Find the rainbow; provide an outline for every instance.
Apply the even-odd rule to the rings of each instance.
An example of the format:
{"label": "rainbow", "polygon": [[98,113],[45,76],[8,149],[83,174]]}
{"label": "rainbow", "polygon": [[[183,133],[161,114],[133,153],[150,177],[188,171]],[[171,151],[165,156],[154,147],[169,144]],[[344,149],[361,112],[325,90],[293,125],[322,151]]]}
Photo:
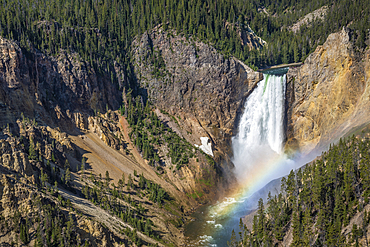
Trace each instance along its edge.
{"label": "rainbow", "polygon": [[238,188],[228,195],[224,203],[219,203],[211,209],[218,215],[226,215],[235,210],[236,205],[243,205],[241,202],[250,196],[272,180],[285,175],[294,167],[294,161],[289,159],[283,151],[284,129],[284,110],[286,79],[286,75],[280,76],[265,74],[263,80],[259,82],[257,86],[249,96],[245,104],[243,114],[238,125],[239,133],[232,139],[232,144],[234,155],[235,174],[238,180]]}
{"label": "rainbow", "polygon": [[211,207],[210,214],[213,215],[217,215],[217,217],[227,217],[231,213],[239,209],[237,207],[243,207],[243,202],[254,193],[263,187],[272,180],[279,178],[288,174],[290,170],[295,169],[298,164],[293,159],[288,159],[285,154],[280,154],[282,155],[277,155],[265,163],[257,163],[248,171],[244,180],[238,183],[238,186],[230,192],[230,194],[226,195],[224,200]]}
{"label": "rainbow", "polygon": [[[232,140],[232,145],[234,156],[233,162],[235,166],[234,173],[237,179],[237,185],[222,201],[210,206],[207,210],[206,225],[196,234],[201,234],[201,242],[206,237],[207,241],[212,244],[215,242],[225,245],[225,240],[231,236],[231,232],[230,228],[238,228],[236,221],[239,221],[238,217],[243,217],[252,208],[246,208],[252,203],[250,197],[256,192],[261,189],[271,181],[286,175],[292,170],[304,164],[301,159],[291,159],[283,152],[284,132],[284,112],[286,76],[265,75],[263,81],[259,82],[257,86],[249,96],[244,106],[244,112],[240,119],[238,129],[238,133]],[[295,153],[293,157],[300,157],[299,153]],[[216,227],[216,225],[222,225],[222,227]]]}
{"label": "rainbow", "polygon": [[205,217],[202,225],[197,227],[197,234],[196,238],[192,239],[187,246],[225,246],[226,241],[230,240],[231,234],[231,230],[235,229],[237,232],[239,217],[245,217],[251,208],[248,208],[248,198],[268,184],[271,181],[286,175],[293,169],[300,167],[306,159],[300,158],[301,157],[299,152],[295,152],[294,159],[288,158],[288,156],[284,153],[272,155],[269,159],[262,162],[255,161],[248,170],[243,180],[238,182],[238,185],[228,194],[224,195],[224,199],[210,206],[204,211]]}

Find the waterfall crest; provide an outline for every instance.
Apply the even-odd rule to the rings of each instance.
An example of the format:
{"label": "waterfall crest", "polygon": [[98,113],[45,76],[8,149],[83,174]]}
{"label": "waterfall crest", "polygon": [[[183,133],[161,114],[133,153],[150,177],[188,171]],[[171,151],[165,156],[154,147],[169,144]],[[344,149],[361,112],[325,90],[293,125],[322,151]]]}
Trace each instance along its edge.
{"label": "waterfall crest", "polygon": [[282,153],[284,136],[284,130],[283,123],[286,81],[286,75],[278,76],[276,75],[264,74],[264,79],[258,83],[257,87],[249,96],[244,106],[244,111],[238,127],[238,134],[232,140],[232,146],[234,155],[233,162],[235,166],[235,173],[238,179],[242,180],[246,178],[247,174],[256,169],[256,167],[267,163],[273,158]]}

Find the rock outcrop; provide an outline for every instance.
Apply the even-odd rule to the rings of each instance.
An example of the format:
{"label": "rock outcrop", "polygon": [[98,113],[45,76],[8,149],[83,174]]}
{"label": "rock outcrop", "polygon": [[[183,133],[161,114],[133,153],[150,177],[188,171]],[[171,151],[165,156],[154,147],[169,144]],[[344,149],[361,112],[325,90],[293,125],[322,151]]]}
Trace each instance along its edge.
{"label": "rock outcrop", "polygon": [[233,24],[226,21],[225,26],[229,29],[236,29],[237,33],[239,36],[242,45],[244,46],[248,46],[249,50],[259,49],[263,47],[266,43],[263,39],[255,34],[248,24],[246,25]]}
{"label": "rock outcrop", "polygon": [[[94,110],[99,111],[105,111],[106,107],[113,108],[118,108],[121,94],[117,87],[123,87],[125,82],[121,81],[119,86],[116,85],[111,82],[110,76],[99,76],[91,66],[80,58],[78,54],[63,52],[56,57],[47,56],[34,48],[32,51],[24,51],[14,42],[0,37],[0,127],[9,124],[14,124],[16,119],[20,118],[22,112],[26,117],[34,118],[39,122],[43,122],[48,125],[52,124],[60,127],[70,128],[71,120],[75,121],[75,113],[81,112],[92,114]],[[120,70],[120,66],[116,63],[117,74],[121,74],[120,78],[124,78]]]}
{"label": "rock outcrop", "polygon": [[300,147],[304,154],[321,145],[327,145],[330,141],[331,143],[351,130],[370,122],[370,76],[370,50],[360,51],[355,47],[351,40],[351,31],[345,28],[337,33],[331,34],[323,45],[318,47],[305,61],[304,65],[298,68],[294,68],[290,69],[287,75],[287,97],[286,101],[287,109],[287,140],[286,147],[295,149]]}
{"label": "rock outcrop", "polygon": [[123,152],[126,146],[120,137],[121,137],[120,129],[117,127],[118,117],[119,117],[117,113],[109,111],[109,113],[107,113],[112,115],[112,119],[115,119],[115,122],[110,122],[100,117],[89,117],[88,120],[88,129],[93,132],[97,134],[102,141],[108,146],[114,148],[115,150],[119,150]]}
{"label": "rock outcrop", "polygon": [[322,6],[322,7],[310,13],[309,13],[303,17],[291,26],[290,25],[287,29],[292,31],[295,33],[297,33],[300,29],[300,27],[304,25],[308,25],[309,26],[313,21],[318,20],[324,20],[326,16],[328,10],[328,6]]}
{"label": "rock outcrop", "polygon": [[209,45],[179,36],[175,36],[171,31],[163,31],[160,27],[150,32],[145,33],[133,43],[133,53],[136,61],[135,68],[141,86],[147,94],[149,100],[161,109],[176,117],[176,121],[181,123],[179,129],[183,137],[193,144],[201,145],[200,137],[206,137],[210,138],[215,159],[219,161],[231,154],[231,137],[236,127],[236,117],[242,108],[245,99],[257,82],[262,79],[262,74],[254,71],[235,58],[226,58]]}

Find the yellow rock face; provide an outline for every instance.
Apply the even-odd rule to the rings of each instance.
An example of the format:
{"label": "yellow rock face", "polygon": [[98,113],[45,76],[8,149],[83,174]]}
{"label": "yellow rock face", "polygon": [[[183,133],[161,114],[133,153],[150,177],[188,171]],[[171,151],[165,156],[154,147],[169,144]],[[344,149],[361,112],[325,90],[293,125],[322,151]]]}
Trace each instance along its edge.
{"label": "yellow rock face", "polygon": [[369,57],[369,50],[365,51],[358,51],[353,45],[350,40],[350,32],[344,28],[341,32],[330,35],[324,45],[318,47],[315,52],[311,54],[300,68],[292,69],[288,72],[287,99],[289,103],[288,110],[287,141],[286,148],[299,148],[304,152],[308,152],[319,145],[325,145],[336,140],[352,129],[366,123],[370,122],[369,85],[369,70],[370,66]]}

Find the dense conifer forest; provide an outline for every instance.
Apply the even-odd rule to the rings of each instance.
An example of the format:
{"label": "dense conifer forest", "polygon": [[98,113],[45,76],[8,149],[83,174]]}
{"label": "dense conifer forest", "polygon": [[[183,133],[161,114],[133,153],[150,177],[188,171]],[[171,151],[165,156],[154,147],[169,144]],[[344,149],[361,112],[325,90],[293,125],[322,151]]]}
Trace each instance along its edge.
{"label": "dense conifer forest", "polygon": [[[370,216],[364,208],[369,204],[370,186],[370,138],[355,138],[354,136],[346,140],[341,139],[339,143],[333,146],[318,159],[295,171],[291,171],[289,175],[281,179],[281,193],[275,196],[269,195],[268,200],[264,204],[263,199],[259,199],[257,212],[254,217],[252,229],[248,229],[241,220],[239,235],[233,231],[229,246],[273,246],[277,243],[281,243],[291,227],[293,232],[292,246],[361,246],[360,240],[364,243],[368,243],[367,234],[367,227],[370,221]],[[363,219],[359,225],[355,223],[349,225],[354,216],[359,213],[363,213]],[[350,233],[347,237],[342,232],[344,227],[349,227]]]}
{"label": "dense conifer forest", "polygon": [[[17,40],[26,51],[32,52],[31,43],[38,49],[48,54],[55,56],[62,50],[79,53],[83,59],[93,65],[97,72],[110,74],[113,82],[118,80],[112,68],[114,61],[125,65],[127,77],[132,80],[132,62],[130,54],[130,45],[135,36],[162,24],[164,29],[171,28],[188,37],[193,37],[213,45],[221,52],[227,56],[232,55],[251,65],[258,67],[275,64],[301,61],[320,44],[324,42],[329,34],[347,26],[355,30],[353,38],[361,49],[365,46],[366,30],[370,27],[368,2],[359,0],[346,0],[330,1],[326,0],[310,1],[293,1],[281,0],[277,1],[263,0],[248,1],[240,0],[223,0],[219,1],[205,0],[172,1],[166,0],[155,1],[151,0],[120,1],[116,0],[89,0],[85,1],[67,0],[38,1],[30,0],[0,0],[0,35],[7,38]],[[306,14],[325,5],[329,6],[326,17],[322,20],[318,19],[309,25],[305,25],[295,34],[287,28]],[[255,33],[268,43],[261,50],[249,50],[248,46],[243,46],[238,33],[240,29],[245,29],[248,25]],[[267,13],[260,9],[266,7]]]}

